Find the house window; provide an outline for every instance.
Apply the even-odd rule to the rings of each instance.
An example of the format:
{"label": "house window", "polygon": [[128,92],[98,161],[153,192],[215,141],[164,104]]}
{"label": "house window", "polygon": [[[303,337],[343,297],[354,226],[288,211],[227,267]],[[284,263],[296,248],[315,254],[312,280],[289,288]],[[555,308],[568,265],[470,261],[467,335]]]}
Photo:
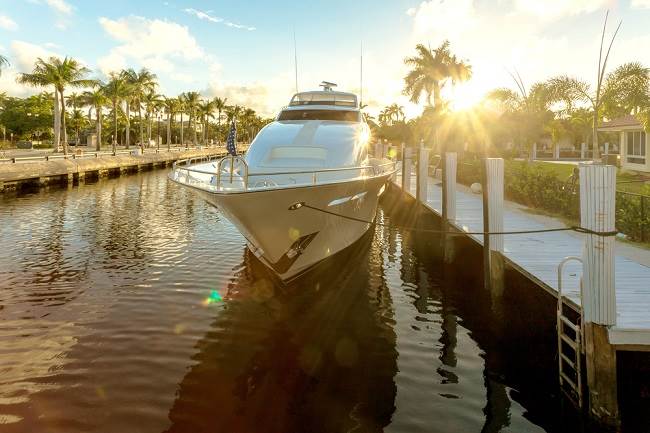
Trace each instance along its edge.
{"label": "house window", "polygon": [[627,162],[638,164],[645,164],[646,146],[646,135],[645,131],[631,131],[626,133],[627,154]]}

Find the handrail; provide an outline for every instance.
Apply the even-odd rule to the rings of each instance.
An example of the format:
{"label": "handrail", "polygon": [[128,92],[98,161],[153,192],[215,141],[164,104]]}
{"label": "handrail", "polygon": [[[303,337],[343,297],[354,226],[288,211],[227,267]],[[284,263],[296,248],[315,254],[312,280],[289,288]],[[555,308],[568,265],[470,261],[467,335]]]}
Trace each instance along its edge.
{"label": "handrail", "polygon": [[[316,170],[307,170],[280,172],[264,172],[252,173],[248,171],[248,165],[242,157],[238,156],[227,156],[220,159],[215,171],[211,171],[188,167],[192,164],[197,161],[211,160],[211,157],[203,157],[191,158],[177,161],[173,163],[173,171],[186,171],[185,182],[189,184],[190,178],[190,173],[195,173],[216,176],[216,185],[206,180],[204,182],[209,184],[218,190],[222,189],[222,179],[223,163],[230,162],[230,182],[232,185],[233,179],[235,162],[239,161],[240,165],[244,167],[244,173],[239,175],[243,183],[243,189],[248,191],[249,181],[250,177],[307,174],[312,174],[312,184],[317,184],[317,174],[322,173],[331,173],[358,170],[362,171],[372,169],[374,174],[380,173],[384,172],[383,168],[389,166],[394,166],[396,162],[392,161],[376,165],[370,165],[350,167],[320,169]],[[194,179],[200,183],[201,179]]]}

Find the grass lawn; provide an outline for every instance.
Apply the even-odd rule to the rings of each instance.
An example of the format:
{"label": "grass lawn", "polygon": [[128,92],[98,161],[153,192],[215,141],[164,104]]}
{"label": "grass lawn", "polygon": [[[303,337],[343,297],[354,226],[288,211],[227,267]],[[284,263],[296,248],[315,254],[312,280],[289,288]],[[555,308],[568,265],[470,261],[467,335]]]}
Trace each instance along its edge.
{"label": "grass lawn", "polygon": [[[618,168],[617,175],[617,190],[645,194],[650,196],[650,175],[643,176],[627,173],[623,173]],[[539,161],[531,163],[545,172],[553,175],[562,181],[566,181],[571,175],[575,166],[572,164],[556,163]],[[511,167],[516,167],[524,164],[532,164],[527,161],[505,160],[506,168]],[[646,180],[646,182],[637,182],[625,183],[623,182],[638,181],[641,180]]]}

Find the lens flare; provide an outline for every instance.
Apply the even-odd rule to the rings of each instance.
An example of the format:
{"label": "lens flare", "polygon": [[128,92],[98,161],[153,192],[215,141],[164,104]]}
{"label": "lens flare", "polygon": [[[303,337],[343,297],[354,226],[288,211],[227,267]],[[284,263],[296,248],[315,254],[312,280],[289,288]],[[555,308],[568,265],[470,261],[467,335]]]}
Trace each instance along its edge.
{"label": "lens flare", "polygon": [[206,306],[222,301],[223,299],[219,293],[215,290],[212,290],[207,298],[206,298],[202,301],[202,305]]}

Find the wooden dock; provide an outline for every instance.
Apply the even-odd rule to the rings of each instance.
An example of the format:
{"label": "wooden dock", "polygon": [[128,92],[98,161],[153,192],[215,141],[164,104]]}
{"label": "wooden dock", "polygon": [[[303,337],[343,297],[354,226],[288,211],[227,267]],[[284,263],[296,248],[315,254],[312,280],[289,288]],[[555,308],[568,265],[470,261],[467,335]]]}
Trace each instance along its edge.
{"label": "wooden dock", "polygon": [[[650,351],[650,268],[640,256],[650,254],[646,251],[638,249],[639,257],[635,257],[634,247],[626,246],[626,250],[633,252],[623,255],[617,251],[615,259],[616,309],[617,314],[615,326],[609,328],[609,341],[619,350],[631,350]],[[543,288],[556,296],[558,292],[558,263],[567,256],[581,256],[584,242],[583,235],[573,232],[551,232],[543,233],[508,235],[504,236],[504,254],[506,263],[538,283]],[[458,185],[456,196],[456,219],[452,223],[456,229],[468,232],[483,232],[483,202],[480,194],[474,194],[463,186]],[[504,212],[504,231],[516,231],[546,229],[566,226],[562,221],[548,218],[541,218],[523,210],[521,206],[508,203]],[[563,279],[563,291],[576,307],[580,306],[579,280],[581,275],[581,267],[579,263],[569,262],[565,268]],[[429,176],[426,203],[422,204],[439,216],[442,214],[442,195],[441,182]],[[411,188],[407,193],[415,197],[416,185],[416,177],[414,173],[411,177]],[[479,244],[483,244],[483,235],[467,235]],[[401,188],[401,176],[399,173],[394,181],[396,187]]]}

